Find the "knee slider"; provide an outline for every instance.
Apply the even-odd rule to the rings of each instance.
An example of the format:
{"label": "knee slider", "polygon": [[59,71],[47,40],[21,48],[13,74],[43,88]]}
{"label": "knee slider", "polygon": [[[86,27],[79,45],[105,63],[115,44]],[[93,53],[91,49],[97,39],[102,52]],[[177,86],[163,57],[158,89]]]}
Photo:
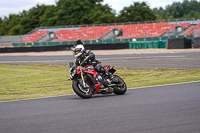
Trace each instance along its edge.
{"label": "knee slider", "polygon": [[99,64],[98,63],[95,67],[95,68],[97,71],[101,71],[101,65]]}
{"label": "knee slider", "polygon": [[98,72],[102,72],[105,73],[105,71],[106,71],[104,67],[103,68],[101,64],[97,64],[95,68]]}

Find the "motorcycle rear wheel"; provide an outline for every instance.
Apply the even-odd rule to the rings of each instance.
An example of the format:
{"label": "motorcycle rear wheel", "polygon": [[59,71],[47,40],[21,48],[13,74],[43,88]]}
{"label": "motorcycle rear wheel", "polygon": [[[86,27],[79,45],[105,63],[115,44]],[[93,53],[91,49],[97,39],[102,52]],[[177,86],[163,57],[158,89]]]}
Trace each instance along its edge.
{"label": "motorcycle rear wheel", "polygon": [[113,76],[116,77],[119,79],[119,83],[123,84],[121,85],[123,86],[115,86],[113,87],[114,91],[115,94],[118,95],[122,95],[126,93],[127,89],[126,83],[123,81],[123,79],[116,75]]}
{"label": "motorcycle rear wheel", "polygon": [[80,97],[85,99],[93,97],[92,96],[92,92],[90,87],[84,88],[83,89],[83,85],[82,87],[78,80],[74,80],[76,81],[73,81],[72,87],[75,93]]}

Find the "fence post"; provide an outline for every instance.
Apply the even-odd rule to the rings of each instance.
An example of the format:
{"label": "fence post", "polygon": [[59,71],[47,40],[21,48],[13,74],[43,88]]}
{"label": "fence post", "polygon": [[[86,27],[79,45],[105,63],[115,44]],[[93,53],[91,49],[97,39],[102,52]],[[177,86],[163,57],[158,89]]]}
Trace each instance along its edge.
{"label": "fence post", "polygon": [[57,34],[59,37],[59,45],[61,45],[61,42],[62,38],[60,33],[57,33]]}
{"label": "fence post", "polygon": [[[102,37],[103,39],[103,37],[103,33],[101,32]],[[104,39],[101,40],[103,41],[101,42],[104,43]]]}
{"label": "fence post", "polygon": [[192,27],[193,31],[193,39],[195,36],[195,31],[194,27]]}
{"label": "fence post", "polygon": [[196,26],[198,29],[197,33],[197,37],[199,37],[200,33],[200,28],[197,26]]}
{"label": "fence post", "polygon": [[170,31],[167,27],[168,37],[169,39],[169,31]]}
{"label": "fence post", "polygon": [[78,33],[80,34],[80,38],[82,41],[82,33]]}
{"label": "fence post", "polygon": [[144,34],[144,41],[146,41],[146,32],[143,28]]}

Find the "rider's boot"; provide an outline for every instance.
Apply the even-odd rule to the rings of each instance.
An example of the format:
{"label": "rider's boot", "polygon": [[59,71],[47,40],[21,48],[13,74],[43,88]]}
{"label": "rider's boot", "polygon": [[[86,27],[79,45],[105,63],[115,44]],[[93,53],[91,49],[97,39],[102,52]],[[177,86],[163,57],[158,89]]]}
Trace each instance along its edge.
{"label": "rider's boot", "polygon": [[107,71],[106,70],[106,74],[109,78],[112,84],[113,83],[117,83],[118,82],[118,78],[113,76],[113,74],[112,74]]}

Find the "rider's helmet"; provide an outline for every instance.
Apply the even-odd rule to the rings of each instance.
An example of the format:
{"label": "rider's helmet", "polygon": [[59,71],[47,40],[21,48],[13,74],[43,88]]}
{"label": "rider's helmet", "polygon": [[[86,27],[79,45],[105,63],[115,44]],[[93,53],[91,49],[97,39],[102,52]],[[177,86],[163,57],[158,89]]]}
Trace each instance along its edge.
{"label": "rider's helmet", "polygon": [[80,45],[76,45],[73,49],[72,47],[73,53],[76,58],[81,56],[85,51],[85,49],[83,45],[82,44],[78,44]]}
{"label": "rider's helmet", "polygon": [[83,45],[83,44],[80,38],[75,42],[74,47],[81,44]]}

